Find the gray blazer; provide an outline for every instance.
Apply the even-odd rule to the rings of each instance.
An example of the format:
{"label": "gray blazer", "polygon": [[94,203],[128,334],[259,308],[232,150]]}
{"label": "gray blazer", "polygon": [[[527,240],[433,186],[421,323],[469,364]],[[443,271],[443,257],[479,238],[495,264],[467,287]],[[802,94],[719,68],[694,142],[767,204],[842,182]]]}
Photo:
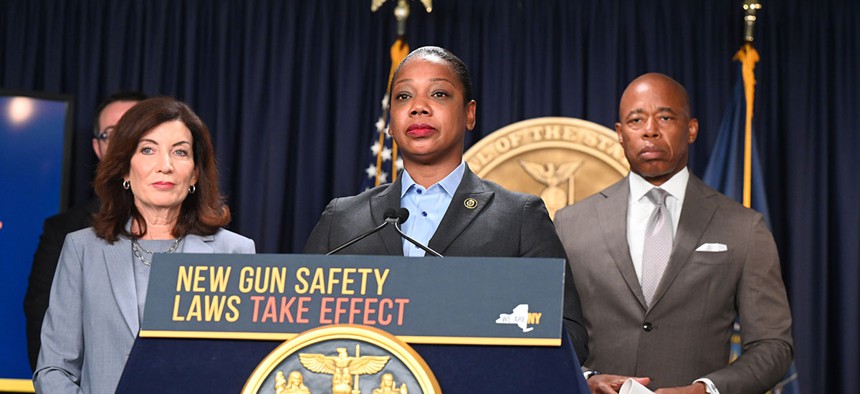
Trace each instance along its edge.
{"label": "gray blazer", "polygon": [[[533,257],[564,258],[565,254],[542,200],[535,196],[510,191],[492,182],[483,180],[473,173],[467,166],[463,178],[438,228],[429,242],[429,247],[445,256]],[[306,244],[305,253],[318,254],[326,253],[355,237],[383,223],[385,209],[400,207],[401,177],[394,183],[377,187],[356,196],[333,199],[328,205]],[[582,321],[582,313],[574,284],[568,272],[565,283],[564,306],[565,324],[579,357],[582,362],[588,354],[586,333]],[[338,254],[365,255],[403,255],[402,240],[393,228],[387,226],[381,231],[343,250]],[[463,203],[469,198],[475,199],[478,203],[472,210]]]}
{"label": "gray blazer", "polygon": [[[36,392],[53,393],[114,393],[129,353],[140,328],[130,239],[122,237],[112,245],[97,236],[91,227],[67,234],[50,294],[50,305],[43,323],[41,338],[42,345],[34,377]],[[180,252],[189,253],[255,253],[254,241],[223,229],[210,236],[187,235]]]}
{"label": "gray blazer", "polygon": [[[690,385],[696,378],[710,378],[722,393],[763,393],[780,380],[792,361],[791,315],[782,279],[776,246],[762,216],[706,186],[701,180],[691,174],[670,260],[650,308],[646,308],[643,293],[633,266],[627,241],[627,213],[629,186],[627,178],[580,202],[557,212],[555,225],[565,247],[582,303],[589,340],[590,354],[585,366],[599,372],[652,378],[651,388]],[[728,366],[732,327],[736,316],[740,317],[744,354]],[[726,245],[724,251],[696,251],[706,243]]]}

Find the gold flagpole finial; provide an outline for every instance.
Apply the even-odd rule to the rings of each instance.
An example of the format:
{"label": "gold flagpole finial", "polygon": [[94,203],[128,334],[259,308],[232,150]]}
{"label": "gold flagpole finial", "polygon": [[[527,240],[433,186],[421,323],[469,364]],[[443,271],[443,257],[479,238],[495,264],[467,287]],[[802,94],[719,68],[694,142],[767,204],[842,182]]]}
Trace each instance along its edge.
{"label": "gold flagpole finial", "polygon": [[743,8],[745,11],[745,15],[744,19],[745,23],[744,32],[744,41],[751,44],[754,40],[754,28],[756,21],[756,12],[762,8],[761,3],[757,0],[744,0],[743,4]]}
{"label": "gold flagpole finial", "polygon": [[[398,3],[394,10],[394,14],[397,21],[398,29],[398,36],[401,37],[405,35],[406,27],[406,22],[410,14],[410,8],[408,0],[398,0]],[[371,0],[371,11],[374,12],[378,10],[382,5],[389,0]],[[421,0],[425,8],[428,13],[432,12],[432,0]]]}
{"label": "gold flagpole finial", "polygon": [[406,23],[408,18],[410,14],[410,7],[407,0],[398,0],[398,4],[395,8],[394,13],[395,18],[397,21],[397,26],[398,36],[401,37],[405,35],[406,29]]}

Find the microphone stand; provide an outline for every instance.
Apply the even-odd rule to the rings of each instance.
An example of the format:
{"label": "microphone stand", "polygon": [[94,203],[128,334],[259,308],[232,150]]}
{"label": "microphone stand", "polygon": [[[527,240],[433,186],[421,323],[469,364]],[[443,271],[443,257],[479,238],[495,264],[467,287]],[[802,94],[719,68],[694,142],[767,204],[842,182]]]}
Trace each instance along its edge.
{"label": "microphone stand", "polygon": [[400,228],[399,223],[399,219],[395,217],[395,218],[386,219],[387,223],[390,219],[394,227],[397,232],[405,239],[417,247],[434,256],[438,257],[443,258],[443,256],[437,252],[430,248],[413,239],[404,233]]}
{"label": "microphone stand", "polygon": [[373,229],[355,238],[332,250],[325,255],[331,255],[336,253],[377,232],[390,223],[391,218],[386,218],[384,222],[380,225]]}
{"label": "microphone stand", "polygon": [[443,256],[429,247],[424,245],[405,234],[400,228],[400,223],[405,222],[409,215],[409,211],[401,207],[398,213],[393,209],[386,210],[383,223],[371,230],[341,245],[325,254],[328,255],[332,255],[379,231],[391,223],[399,235],[420,249],[431,255],[442,258]]}

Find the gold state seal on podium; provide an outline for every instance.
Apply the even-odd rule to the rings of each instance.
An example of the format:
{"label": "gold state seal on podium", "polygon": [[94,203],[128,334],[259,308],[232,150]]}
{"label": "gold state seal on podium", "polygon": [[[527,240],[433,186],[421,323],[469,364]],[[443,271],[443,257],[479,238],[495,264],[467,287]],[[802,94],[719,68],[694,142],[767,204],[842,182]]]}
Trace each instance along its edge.
{"label": "gold state seal on podium", "polygon": [[421,357],[410,346],[384,331],[369,326],[349,325],[330,325],[309,330],[282,344],[269,354],[257,367],[247,381],[243,390],[244,394],[267,392],[279,394],[308,394],[321,393],[344,394],[377,394],[440,393],[441,389],[433,373]]}

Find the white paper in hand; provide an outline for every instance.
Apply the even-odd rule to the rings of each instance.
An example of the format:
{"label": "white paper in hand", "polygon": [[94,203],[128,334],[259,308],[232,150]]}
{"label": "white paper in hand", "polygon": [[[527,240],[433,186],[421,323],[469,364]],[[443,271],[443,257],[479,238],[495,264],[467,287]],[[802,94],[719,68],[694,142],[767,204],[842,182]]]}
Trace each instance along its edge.
{"label": "white paper in hand", "polygon": [[618,394],[653,394],[654,392],[644,386],[633,379],[629,379],[624,382]]}

